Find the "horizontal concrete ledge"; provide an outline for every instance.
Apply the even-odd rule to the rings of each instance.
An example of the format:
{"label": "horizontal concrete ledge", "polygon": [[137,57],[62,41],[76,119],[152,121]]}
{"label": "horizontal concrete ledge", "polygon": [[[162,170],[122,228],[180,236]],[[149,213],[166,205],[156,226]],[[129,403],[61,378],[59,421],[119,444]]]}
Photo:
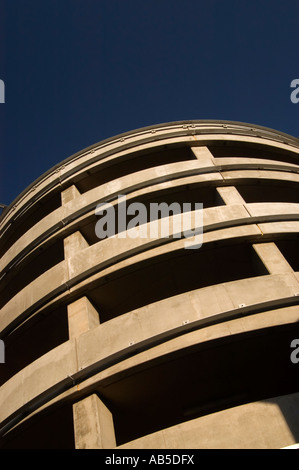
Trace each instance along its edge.
{"label": "horizontal concrete ledge", "polygon": [[[123,187],[122,191],[127,194],[139,188],[144,188],[157,183],[174,180],[180,177],[199,174],[204,174],[213,172],[238,170],[254,170],[277,171],[295,173],[299,173],[299,169],[298,165],[287,163],[256,158],[233,158],[217,158],[210,160],[187,161],[165,165],[144,170],[134,173],[134,180],[136,180],[135,185],[130,185],[132,179],[131,175],[123,177],[116,181],[119,188]],[[12,218],[8,220],[6,225],[0,228],[0,236],[9,230],[10,225],[18,218],[26,215],[25,207],[21,212],[13,214]],[[119,190],[115,193],[109,191],[109,188],[115,186],[116,182],[112,180],[102,187],[108,189],[106,196],[102,199],[108,201],[116,196]],[[160,168],[163,176],[157,177],[156,175]],[[40,201],[40,198],[31,201],[32,206],[36,201]],[[61,183],[59,179],[59,188],[61,188]]]}
{"label": "horizontal concrete ledge", "polygon": [[184,335],[210,326],[220,324],[231,320],[240,318],[271,310],[299,305],[299,300],[297,296],[272,301],[264,302],[248,306],[240,307],[227,311],[215,314],[207,318],[203,318],[185,323],[177,327],[167,330],[138,342],[134,342],[128,347],[114,353],[102,359],[84,367],[73,376],[74,384],[80,383],[92,376],[111,366],[128,358]]}
{"label": "horizontal concrete ledge", "polygon": [[182,423],[145,436],[117,447],[117,449],[212,449],[265,449],[298,448],[290,427],[281,410],[286,408],[293,411],[293,423],[298,433],[298,415],[299,393],[294,393],[234,407]]}
{"label": "horizontal concrete ledge", "polygon": [[[63,184],[68,178],[73,177],[82,166],[86,166],[93,161],[101,160],[108,156],[121,151],[130,150],[145,143],[162,144],[168,139],[167,144],[171,142],[175,143],[182,138],[181,142],[185,142],[190,146],[203,145],[212,140],[223,140],[224,136],[226,140],[254,143],[283,149],[299,154],[298,139],[271,130],[262,130],[256,131],[257,126],[251,126],[234,124],[220,124],[219,122],[212,125],[196,123],[190,125],[195,127],[190,130],[188,124],[179,123],[171,123],[165,126],[154,126],[154,128],[146,128],[142,131],[128,133],[128,140],[124,137],[112,138],[94,145],[66,159],[60,164],[51,169],[35,181],[18,196],[3,213],[0,219],[0,234],[11,218],[15,219],[24,208],[23,204],[27,208],[38,199],[58,185]],[[236,134],[231,134],[233,129]],[[67,170],[70,165],[71,170]]]}
{"label": "horizontal concrete ledge", "polygon": [[[122,349],[111,354],[104,358],[89,365],[80,370],[76,371],[73,360],[63,358],[64,363],[70,364],[69,373],[62,379],[51,385],[46,389],[34,396],[35,391],[30,389],[31,398],[24,404],[16,404],[17,411],[14,411],[2,418],[0,429],[0,436],[2,436],[28,416],[55,398],[95,375],[129,358],[186,334],[231,320],[271,310],[298,305],[299,303],[299,296],[273,300],[249,306],[237,308],[213,315],[211,317],[197,320],[163,332]],[[35,368],[39,369],[38,365],[41,361],[45,364],[44,368],[46,376],[48,374],[47,359],[50,356],[56,355],[56,350],[63,348],[69,350],[68,343],[72,343],[71,346],[74,347],[74,343],[69,340],[35,361],[6,382],[2,387],[0,391],[0,399],[10,394],[9,390],[12,382],[19,376],[21,380],[25,371],[29,377],[31,369]],[[281,322],[280,324],[289,324],[288,320],[284,319],[285,323]],[[299,321],[297,317],[291,321]],[[77,353],[72,356],[76,357]],[[63,369],[66,370],[65,364]]]}
{"label": "horizontal concrete ledge", "polygon": [[[1,338],[50,300],[68,291],[83,281],[110,267],[117,266],[120,262],[131,259],[132,264],[138,262],[134,257],[140,253],[148,259],[169,252],[183,249],[186,239],[167,238],[150,240],[146,239],[126,239],[108,238],[79,252],[72,257],[58,264],[28,285],[8,302],[0,311],[0,322]],[[291,207],[288,216],[275,215],[250,217],[243,205],[223,206],[204,210],[211,213],[209,224],[204,222],[204,230],[203,245],[217,241],[222,242],[239,237],[237,232],[229,229],[235,228],[240,231],[239,235],[245,242],[248,237],[252,238],[253,232],[249,235],[241,231],[242,226],[250,226],[254,224],[265,225],[270,222],[274,224],[278,220],[283,220],[280,222],[299,220],[299,204],[297,204],[298,214],[294,215]],[[217,209],[222,209],[221,214],[227,216],[227,221],[222,216],[222,221],[218,222]],[[266,233],[267,229],[263,228],[263,233],[256,227],[256,239]],[[253,214],[257,210],[259,205],[253,204],[252,209]],[[213,232],[214,236],[210,240],[204,237]],[[159,253],[154,250],[159,247],[164,249]],[[226,234],[222,233],[227,230]],[[108,258],[105,253],[109,254]],[[240,215],[244,216],[240,219]]]}
{"label": "horizontal concrete ledge", "polygon": [[[140,174],[139,182],[132,186],[130,178],[128,179],[120,178],[117,182],[113,181],[106,185],[89,191],[78,197],[63,207],[57,209],[37,223],[16,241],[2,257],[0,261],[0,280],[5,273],[18,263],[29,253],[36,248],[57,235],[62,231],[68,230],[71,225],[77,225],[82,218],[90,216],[95,210],[98,203],[108,202],[115,205],[118,194],[126,194],[128,202],[143,191],[143,195],[154,191],[164,191],[166,183],[171,183],[170,189],[186,184],[194,184],[202,182],[206,185],[217,185],[222,186],[226,184],[236,184],[238,177],[232,169],[232,173],[227,169],[226,174],[220,174],[220,169],[218,172],[206,173],[191,171],[191,174],[184,175],[180,174],[174,179],[174,173],[170,174],[170,179],[164,181],[163,177],[157,180],[149,178],[147,182],[142,172],[136,173],[135,178]],[[274,171],[256,170],[250,173],[251,170],[241,170],[240,179],[245,178],[264,178],[286,181],[299,182],[299,174],[280,171]],[[156,170],[153,169],[149,170],[145,170],[147,175],[150,170],[151,175]],[[117,184],[117,191],[112,187]],[[160,169],[166,169],[163,165]],[[171,165],[167,165],[168,170]]]}
{"label": "horizontal concrete ledge", "polygon": [[[100,271],[121,261],[140,253],[147,253],[149,259],[151,256],[151,249],[164,245],[166,247],[176,242],[178,238],[174,234],[170,238],[148,239],[129,239],[107,238],[79,252],[68,260],[70,278],[67,283],[71,288],[84,278],[93,275],[96,271]],[[203,227],[194,227],[196,237],[201,233],[206,234],[210,232],[215,232],[215,240],[217,237],[217,232],[226,229],[247,225],[260,224],[268,222],[287,221],[299,221],[299,203],[293,210],[289,207],[289,213],[274,214],[276,208],[271,205],[271,215],[261,215],[262,211],[256,206],[248,209],[248,205],[224,206],[203,210]],[[188,239],[182,237],[181,241],[183,245]],[[221,234],[218,239],[219,244],[222,240]],[[109,253],[109,257],[106,259],[104,253]],[[90,257],[92,260],[92,265],[87,261]],[[222,214],[224,219],[219,222]],[[259,212],[259,215],[250,215]],[[225,215],[229,215],[226,221]],[[202,242],[206,244],[203,237]]]}
{"label": "horizontal concrete ledge", "polygon": [[70,389],[74,384],[72,376],[69,375],[57,385],[57,383],[36,398],[32,400],[22,407],[16,412],[11,415],[8,419],[4,421],[4,425],[0,429],[0,437],[4,436],[5,434],[32,413],[36,411],[46,403],[50,402],[54,398],[66,391]]}
{"label": "horizontal concrete ledge", "polygon": [[[55,214],[51,215],[52,226],[45,228],[45,231],[34,239],[30,244],[28,237],[31,231],[17,242],[2,258],[1,264],[0,279],[10,270],[35,248],[50,238],[63,229],[75,219],[81,217],[88,212],[90,213],[91,206],[89,205],[76,213],[58,222],[59,211],[56,217]],[[261,223],[274,216],[278,220],[297,220],[299,212],[299,204],[291,203],[256,203],[252,204],[243,204],[252,218],[250,223]],[[216,207],[206,208],[203,213],[208,215],[213,213],[223,213],[226,219],[225,213],[230,211],[232,206],[214,206]],[[218,227],[216,222],[214,229],[204,221],[204,231],[215,230],[222,227],[220,223]],[[15,246],[18,246],[20,251],[9,261],[12,254],[16,251]],[[91,203],[94,210],[99,201]],[[117,204],[117,200],[111,202],[112,206]],[[254,219],[255,215],[259,215],[261,219]],[[248,222],[239,220],[238,223],[240,224]],[[130,203],[129,198],[127,203]]]}

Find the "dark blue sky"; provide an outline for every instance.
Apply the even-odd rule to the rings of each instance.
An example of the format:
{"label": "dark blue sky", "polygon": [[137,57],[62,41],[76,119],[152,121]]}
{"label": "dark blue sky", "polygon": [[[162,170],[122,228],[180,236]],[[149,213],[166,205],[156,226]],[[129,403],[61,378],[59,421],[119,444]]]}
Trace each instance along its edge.
{"label": "dark blue sky", "polygon": [[6,103],[0,105],[0,203],[8,204],[41,174],[79,150],[114,135],[148,125],[187,119],[222,119],[246,122],[273,128],[299,137],[299,104],[293,104],[290,99],[292,79],[299,78],[299,0],[137,0],[0,0],[0,78],[6,82]]}

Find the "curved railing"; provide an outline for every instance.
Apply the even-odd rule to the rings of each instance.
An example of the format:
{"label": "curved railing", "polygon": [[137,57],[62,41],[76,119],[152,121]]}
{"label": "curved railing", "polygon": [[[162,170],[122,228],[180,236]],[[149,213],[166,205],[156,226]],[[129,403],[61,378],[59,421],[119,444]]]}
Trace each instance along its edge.
{"label": "curved railing", "polygon": [[[194,136],[208,140],[214,139],[216,134],[220,136],[227,135],[236,139],[240,136],[258,138],[259,143],[265,143],[269,145],[281,144],[281,148],[295,152],[299,154],[299,140],[289,135],[265,127],[249,124],[230,121],[215,121],[194,120],[190,121],[180,121],[150,126],[132,131],[104,140],[85,149],[67,158],[46,172],[25,189],[5,210],[1,217],[0,234],[10,218],[14,219],[22,210],[41,198],[58,184],[62,184],[69,179],[74,177],[77,172],[84,167],[119,152],[131,150],[135,147],[146,144],[165,144],[166,139]],[[182,139],[190,143],[188,139]]]}
{"label": "curved railing", "polygon": [[[294,289],[282,282],[281,276],[267,276],[266,278],[237,281],[237,290],[235,282],[219,286],[216,293],[214,286],[192,292],[197,305],[206,305],[206,299],[212,296],[221,298],[221,302],[204,311],[196,307],[186,316],[186,298],[190,293],[167,299],[167,306],[163,300],[148,307],[126,314],[125,318],[116,318],[91,330],[76,341],[69,340],[46,354],[22,370],[3,385],[0,390],[1,403],[7,402],[7,406],[1,408],[0,423],[0,435],[5,433],[28,415],[70,389],[74,398],[82,393],[82,384],[80,390],[74,387],[87,381],[87,388],[91,385],[90,380],[93,376],[95,383],[99,380],[96,375],[128,359],[153,349],[153,358],[156,354],[154,348],[184,335],[186,344],[179,343],[174,349],[182,349],[191,344],[188,335],[210,326],[216,326],[232,320],[248,318],[262,311],[273,312],[273,317],[261,318],[260,327],[271,326],[279,324],[291,324],[297,322],[299,298]],[[277,290],[277,297],[269,299],[264,282],[283,287],[280,294]],[[173,303],[177,315],[167,317],[162,326],[159,318],[162,309],[171,307]],[[240,303],[244,290],[244,286],[249,284],[248,295],[253,302],[246,305]],[[209,340],[228,333],[216,329],[215,334],[209,335]],[[287,309],[277,324],[276,309]],[[150,325],[151,333],[145,333],[144,323]],[[221,308],[228,303],[232,304],[230,309]],[[32,384],[28,390],[25,386],[27,380]],[[158,354],[169,354],[162,348]],[[104,341],[107,337],[116,339],[113,341]],[[9,396],[14,396],[14,401],[9,401]],[[33,380],[37,373],[40,380]],[[248,332],[254,327],[248,324]],[[101,343],[101,348],[94,347]],[[146,361],[151,359],[146,357]]]}
{"label": "curved railing", "polygon": [[[190,345],[241,332],[292,324],[298,321],[299,275],[297,266],[292,267],[276,245],[280,241],[297,240],[299,228],[299,140],[286,134],[262,127],[228,121],[198,121],[194,120],[161,124],[140,129],[107,139],[71,156],[41,176],[4,210],[0,220],[0,236],[3,242],[0,263],[0,296],[0,338],[13,337],[25,329],[27,321],[38,320],[64,307],[64,313],[70,305],[83,297],[99,303],[93,306],[100,320],[99,324],[75,337],[70,334],[68,339],[30,361],[26,359],[3,384],[0,389],[0,426],[1,436],[28,417],[56,401],[67,399],[73,402],[97,387],[103,373],[109,376],[156,357],[164,359],[173,351],[182,351]],[[192,275],[205,268],[204,263],[216,263],[213,257],[228,251],[233,254],[237,246],[244,247],[244,259],[249,259],[252,250],[258,266],[236,273],[227,265],[228,277],[216,277],[211,269],[209,281],[198,278],[198,284],[184,285],[189,262],[184,236],[175,238],[175,230],[166,239],[159,235],[155,237],[133,238],[129,229],[121,233],[125,236],[96,239],[95,232],[90,244],[83,237],[68,252],[67,244],[70,237],[95,228],[97,220],[96,206],[104,201],[116,208],[119,195],[125,195],[128,202],[160,200],[165,196],[174,201],[177,194],[187,195],[191,188],[199,191],[204,188],[215,192],[215,202],[207,195],[210,206],[203,205],[201,224],[194,224],[189,228],[202,235],[202,247],[193,254]],[[108,168],[129,162],[132,155],[137,159],[166,147],[171,150],[187,149],[187,157],[167,163],[153,165],[114,177],[112,169],[104,183],[94,186],[94,180],[83,193],[76,192],[76,184]],[[269,185],[291,188],[290,201],[266,201],[249,202],[241,197],[242,186],[263,187]],[[213,145],[224,144],[250,146],[250,156],[212,154]],[[177,289],[170,287],[172,280],[155,295],[151,295],[150,286],[156,287],[154,276],[170,277],[177,262],[178,275],[172,279],[179,284]],[[147,294],[135,303],[127,304],[126,284],[140,278],[135,290],[149,289]],[[96,289],[104,287],[115,291],[116,303],[107,307],[109,314],[101,316],[106,307]],[[62,200],[45,212],[40,212],[29,222],[31,211],[54,194]],[[39,255],[44,252],[50,257],[44,270],[38,266]],[[63,201],[63,192],[71,187],[75,188],[73,199]],[[63,255],[52,260],[51,256],[58,243]],[[156,221],[151,219],[144,224],[147,234]],[[25,275],[33,260],[36,264],[29,278]],[[265,256],[263,249],[268,243],[273,250]],[[127,275],[127,280],[121,292],[116,289]],[[221,268],[222,258],[230,264],[230,257],[224,254],[217,266]],[[173,215],[167,214],[171,230]],[[157,266],[147,275],[146,269],[150,266]],[[278,256],[271,265],[271,253]],[[233,325],[231,334],[226,324]],[[24,229],[22,221],[28,222]]]}

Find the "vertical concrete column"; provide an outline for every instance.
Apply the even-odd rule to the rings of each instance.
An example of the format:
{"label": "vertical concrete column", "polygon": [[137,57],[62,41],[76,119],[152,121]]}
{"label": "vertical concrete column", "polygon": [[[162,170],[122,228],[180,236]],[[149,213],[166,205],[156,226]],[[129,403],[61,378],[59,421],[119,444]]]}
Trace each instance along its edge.
{"label": "vertical concrete column", "polygon": [[[68,311],[69,338],[77,337],[84,332],[98,325],[99,323],[99,317],[98,313],[86,296],[83,297],[68,305],[67,309]],[[65,259],[67,259],[83,249],[89,246],[87,242],[80,232],[77,231],[64,239],[64,249]]]}
{"label": "vertical concrete column", "polygon": [[242,204],[242,205],[246,204],[246,203],[238,191],[234,186],[224,186],[222,187],[217,187],[216,190],[218,197],[218,201],[220,197],[221,202],[222,200],[226,205],[235,204]]}
{"label": "vertical concrete column", "polygon": [[259,257],[270,274],[274,274],[293,273],[293,269],[289,264],[274,242],[266,242],[268,243],[253,244],[253,248]]}
{"label": "vertical concrete column", "polygon": [[64,251],[65,259],[69,258],[76,254],[79,251],[83,250],[83,249],[88,247],[89,245],[81,233],[81,232],[77,231],[72,234],[64,239]]}
{"label": "vertical concrete column", "polygon": [[[79,230],[64,239],[64,251],[65,259],[70,258],[78,252],[89,246],[87,242]],[[61,192],[61,201],[63,205],[67,203],[76,197],[80,194],[78,190],[75,185],[73,185]]]}
{"label": "vertical concrete column", "polygon": [[73,199],[79,196],[80,194],[79,190],[78,189],[75,185],[71,185],[71,186],[67,188],[61,192],[61,201],[62,205],[66,204]]}
{"label": "vertical concrete column", "polygon": [[94,327],[98,326],[100,322],[99,315],[97,311],[90,302],[87,297],[83,297],[73,302],[67,306],[68,318],[69,338],[75,338],[79,336],[83,333]]}
{"label": "vertical concrete column", "polygon": [[[73,419],[74,425],[75,445],[77,449],[105,449],[114,448],[116,445],[114,429],[113,416],[109,410],[95,393],[91,395],[81,400],[73,405]],[[68,305],[68,316],[69,334],[70,338],[78,338],[81,334],[90,329],[99,325],[99,314],[86,297],[83,297]]]}
{"label": "vertical concrete column", "polygon": [[194,154],[199,161],[202,160],[214,160],[214,157],[208,148],[209,147],[203,146],[199,146],[197,147],[191,147],[191,149]]}
{"label": "vertical concrete column", "polygon": [[[73,404],[73,419],[74,425],[75,445],[77,449],[103,449],[114,448],[116,445],[113,420],[112,414],[95,393]],[[69,339],[75,339],[85,332],[94,327],[98,326],[100,322],[98,313],[86,296],[78,299],[67,306],[69,335]],[[77,231],[64,239],[64,249],[65,259],[70,258],[78,252],[89,246],[81,232]],[[74,184],[60,193],[62,205],[66,204],[81,194]]]}
{"label": "vertical concrete column", "polygon": [[[99,324],[99,317],[98,313],[89,301],[87,297],[83,297],[68,305],[67,309],[68,311],[68,315],[69,337],[72,338],[77,337],[84,332]],[[78,252],[89,246],[82,234],[78,230],[64,239],[64,251],[65,259],[70,258]],[[61,193],[62,204],[69,202],[80,194],[75,185],[72,185]]]}
{"label": "vertical concrete column", "polygon": [[92,394],[73,405],[75,443],[76,449],[110,449],[116,447],[113,419],[112,414],[96,394]]}

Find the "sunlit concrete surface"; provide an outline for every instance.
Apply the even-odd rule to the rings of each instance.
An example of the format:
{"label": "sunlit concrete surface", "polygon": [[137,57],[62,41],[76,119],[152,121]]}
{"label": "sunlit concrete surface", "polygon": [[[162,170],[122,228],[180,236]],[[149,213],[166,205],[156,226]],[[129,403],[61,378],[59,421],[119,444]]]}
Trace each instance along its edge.
{"label": "sunlit concrete surface", "polygon": [[[67,448],[248,449],[272,449],[295,448],[299,441],[299,368],[291,360],[291,343],[299,334],[299,143],[294,137],[263,127],[227,121],[184,121],[151,126],[108,139],[73,155],[40,177],[3,211],[0,220],[0,335],[5,361],[0,363],[0,448]],[[184,237],[176,237],[172,213],[168,214],[170,237],[151,236],[150,228],[164,220],[147,218],[143,227],[148,229],[146,237],[133,238],[136,228],[120,231],[116,223],[116,236],[99,240],[96,231],[98,204],[108,203],[119,213],[119,195],[125,196],[127,204],[142,203],[150,215],[151,204],[191,203],[194,216],[196,202],[203,204],[201,228],[193,220],[192,230],[202,229],[201,248],[186,249]]]}

